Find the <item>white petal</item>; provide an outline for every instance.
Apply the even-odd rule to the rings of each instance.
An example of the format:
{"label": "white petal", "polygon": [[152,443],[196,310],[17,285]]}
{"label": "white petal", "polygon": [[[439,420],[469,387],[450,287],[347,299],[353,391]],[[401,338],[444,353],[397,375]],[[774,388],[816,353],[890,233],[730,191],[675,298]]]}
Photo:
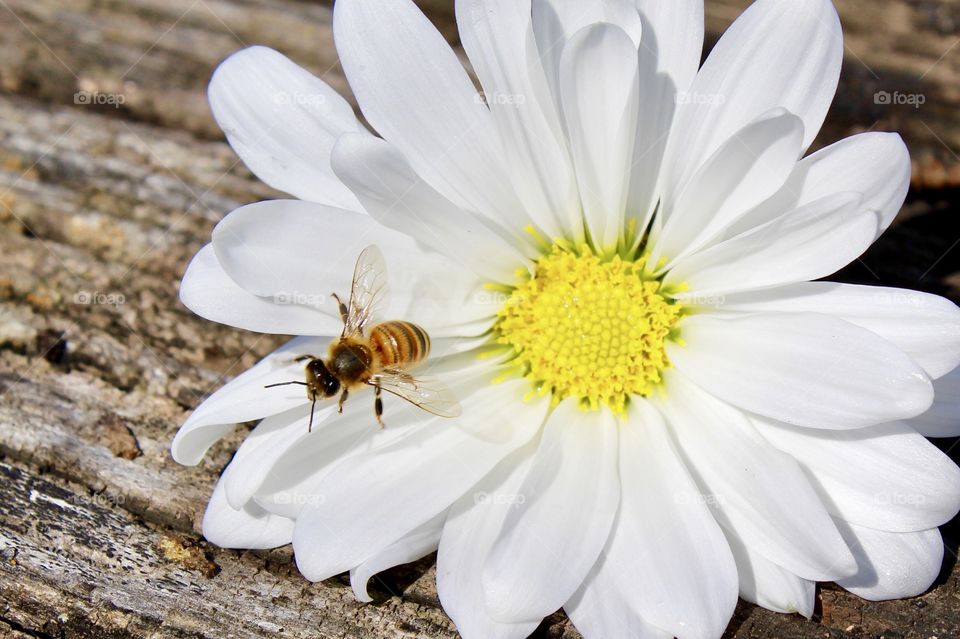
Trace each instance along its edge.
{"label": "white petal", "polygon": [[[558,111],[549,87],[534,39],[530,0],[456,0],[456,14],[461,41],[484,90],[485,100],[496,123],[505,152],[503,160],[509,166],[513,184],[526,212],[549,237],[559,237],[582,224],[576,184]],[[578,229],[574,236],[582,236]]]}
{"label": "white petal", "polygon": [[917,417],[906,421],[909,425],[926,437],[953,437],[960,436],[960,369],[957,369],[934,381],[935,398],[933,404],[929,410]]}
{"label": "white petal", "polygon": [[637,233],[642,233],[647,227],[658,203],[660,175],[667,143],[678,101],[686,94],[699,66],[704,36],[704,9],[702,0],[676,0],[666,3],[656,0],[636,0],[642,22],[642,35],[639,52],[639,85],[640,89],[639,118],[634,146],[631,183],[627,206],[627,218],[636,220]]}
{"label": "white petal", "polygon": [[386,229],[369,217],[356,215],[341,209],[295,200],[272,200],[243,206],[227,215],[213,230],[213,244],[218,260],[230,276],[248,292],[278,300],[305,298],[304,303],[339,319],[335,301],[327,296],[332,292],[349,293],[356,257],[367,244],[387,244],[410,248],[414,242],[401,234]]}
{"label": "white petal", "polygon": [[260,297],[241,288],[226,272],[216,257],[213,244],[207,244],[195,255],[184,274],[180,287],[180,300],[190,310],[206,319],[238,328],[263,333],[294,335],[338,335],[343,326],[329,314],[308,306],[292,304],[277,304],[274,299]]}
{"label": "white petal", "polygon": [[849,578],[837,580],[838,585],[867,600],[876,601],[905,598],[920,595],[931,586],[941,570],[944,548],[940,532],[936,529],[911,533],[889,533],[837,522],[857,559],[860,569],[857,574]]}
{"label": "white petal", "polygon": [[334,8],[334,31],[337,50],[346,76],[365,117],[376,130],[403,153],[419,175],[447,198],[476,212],[511,220],[521,208],[502,163],[503,153],[493,119],[461,64],[447,42],[411,0],[338,0]]}
{"label": "white petal", "polygon": [[254,549],[270,549],[289,544],[293,538],[294,520],[268,513],[252,502],[239,509],[235,509],[227,502],[224,489],[224,482],[229,472],[229,468],[216,486],[206,509],[202,524],[202,532],[207,541],[223,548]]}
{"label": "white petal", "polygon": [[936,527],[951,520],[960,509],[960,470],[949,457],[904,423],[895,422],[851,431],[833,431],[799,428],[755,418],[754,423],[761,434],[775,446],[795,458],[809,473],[828,510],[834,515],[852,523],[886,531],[909,532]]}
{"label": "white petal", "polygon": [[663,631],[653,626],[640,617],[634,604],[632,588],[625,590],[613,579],[600,577],[600,573],[606,570],[607,560],[603,556],[574,597],[563,608],[573,624],[585,639],[604,639],[610,637],[628,637],[632,639],[673,639],[674,635]]}
{"label": "white petal", "polygon": [[369,136],[347,135],[340,139],[333,153],[333,167],[342,180],[352,189],[371,216],[385,226],[418,239],[421,243],[442,254],[475,274],[478,278],[513,284],[516,280],[515,272],[528,261],[516,247],[520,240],[508,236],[483,218],[462,209],[445,198],[420,179],[403,156],[386,142]]}
{"label": "white petal", "polygon": [[816,583],[796,576],[743,544],[732,534],[728,536],[729,544],[735,558],[739,577],[740,596],[744,599],[772,611],[784,613],[799,613],[810,620],[814,612]]}
{"label": "white petal", "polygon": [[616,470],[617,448],[617,421],[609,411],[583,412],[574,400],[566,400],[550,415],[530,470],[518,492],[524,501],[510,512],[484,566],[482,578],[487,607],[494,618],[506,622],[538,621],[561,607],[576,591],[595,562],[609,535],[619,497],[619,483]]}
{"label": "white petal", "polygon": [[530,467],[537,445],[536,441],[532,441],[502,461],[494,470],[454,504],[444,527],[437,556],[437,591],[444,610],[453,619],[463,639],[525,639],[539,626],[540,620],[513,624],[499,622],[492,618],[483,604],[481,576],[492,546],[510,511],[520,506],[521,497],[520,487]]}
{"label": "white petal", "polygon": [[402,411],[399,417],[394,413],[398,403],[386,403],[384,417],[388,427],[381,430],[373,418],[372,397],[365,393],[351,398],[345,405],[343,415],[336,414],[321,424],[315,424],[311,433],[303,429],[300,436],[280,455],[272,461],[267,475],[257,488],[253,499],[266,510],[296,520],[306,507],[323,499],[315,490],[315,486],[340,463],[346,458],[371,449],[375,441],[388,437],[399,437],[418,426],[428,417],[409,411]]}
{"label": "white petal", "polygon": [[351,586],[357,599],[362,602],[369,603],[373,601],[367,590],[369,580],[376,574],[393,567],[415,561],[437,550],[447,513],[443,512],[387,547],[367,559],[361,564],[350,571]]}
{"label": "white petal", "polygon": [[[253,498],[268,510],[294,519],[304,507],[318,498],[308,491],[340,458],[399,436],[412,425],[422,422],[426,414],[401,402],[387,399],[385,417],[390,423],[389,432],[376,426],[371,408],[372,392],[352,395],[342,415],[336,413],[336,401],[319,401],[315,407],[309,404],[302,386],[294,385],[264,390],[264,384],[303,378],[303,364],[292,361],[299,354],[323,354],[327,340],[297,338],[218,392],[197,409],[182,430],[188,438],[175,440],[177,455],[183,455],[184,446],[196,446],[202,437],[211,438],[225,428],[217,423],[227,418],[245,422],[263,417],[263,410],[274,410],[245,439],[230,464],[231,472],[225,486],[227,498],[234,508],[239,508]],[[492,357],[481,361],[477,350],[459,352],[450,348],[461,340],[442,339],[435,342],[435,356],[415,370],[457,381],[493,367],[498,360]],[[311,410],[313,414],[313,433],[309,428]]]}
{"label": "white petal", "polygon": [[235,508],[239,509],[250,500],[268,476],[277,459],[291,446],[310,431],[310,415],[313,408],[313,427],[319,428],[327,418],[332,416],[336,408],[335,403],[331,402],[315,407],[303,402],[303,386],[292,386],[301,393],[301,404],[297,407],[265,419],[246,437],[234,456],[230,464],[232,470],[225,482],[225,489],[228,502]]}
{"label": "white petal", "polygon": [[666,222],[662,231],[654,241],[654,251],[649,262],[656,264],[661,256],[673,261],[702,247],[748,210],[768,198],[780,188],[794,167],[800,154],[803,135],[803,122],[796,116],[782,109],[776,109],[744,127],[723,144],[692,178],[681,193],[665,195],[666,199],[662,204]]}
{"label": "white petal", "polygon": [[849,137],[808,156],[798,163],[784,186],[778,193],[743,217],[729,229],[728,238],[744,232],[784,215],[797,208],[828,196],[850,191],[861,193],[864,197],[859,210],[872,212],[879,221],[876,238],[886,229],[900,210],[908,190],[911,176],[911,163],[908,150],[899,135],[891,133],[870,132]]}
{"label": "white petal", "polygon": [[674,0],[668,4],[655,0],[634,0],[642,21],[642,36],[640,42],[640,49],[656,60],[656,70],[670,78],[673,86],[679,91],[685,91],[693,81],[699,68],[704,37],[704,11],[703,0]]}
{"label": "white petal", "polygon": [[682,457],[721,526],[754,551],[799,576],[813,580],[830,580],[853,573],[856,568],[854,560],[807,478],[795,460],[775,448],[764,440],[740,411],[708,395],[677,372],[668,370],[665,380],[665,396],[655,402],[666,416]]}
{"label": "white petal", "polygon": [[682,299],[703,299],[738,291],[757,289],[810,280],[830,275],[859,257],[873,242],[879,223],[875,213],[861,209],[862,197],[853,191],[826,197],[803,206],[753,230],[714,245],[681,260],[665,277],[665,283],[689,291],[678,295]]}
{"label": "white petal", "polygon": [[675,110],[676,90],[669,77],[655,70],[654,62],[642,48],[639,55],[639,91],[638,118],[631,162],[631,173],[625,213],[625,225],[641,237],[650,225],[660,199],[659,185],[664,153]]}
{"label": "white petal", "polygon": [[938,378],[955,369],[960,363],[960,309],[951,301],[939,296],[912,290],[825,282],[803,282],[779,288],[728,295],[718,305],[721,310],[752,313],[761,312],[814,312],[832,315],[867,329],[887,339],[913,358],[933,378]]}
{"label": "white petal", "polygon": [[643,25],[633,0],[532,0],[532,21],[536,44],[550,88],[557,102],[558,111],[563,112],[560,106],[561,94],[560,68],[563,55],[569,42],[577,32],[591,25],[602,23],[607,23],[618,26],[630,36],[636,50],[642,37]]}
{"label": "white petal", "polygon": [[424,252],[408,235],[388,229],[369,217],[306,202],[284,200],[255,203],[237,209],[218,224],[213,233],[214,250],[225,271],[245,289],[258,295],[272,297],[280,307],[292,304],[308,305],[328,315],[338,334],[342,327],[336,304],[329,293],[338,293],[344,299],[348,297],[357,256],[366,245],[375,244],[383,251],[389,271],[390,300],[383,310],[384,318],[397,317],[422,324],[432,335],[448,326],[475,321],[496,313],[491,305],[475,297],[482,286],[475,276],[439,254]]}
{"label": "white petal", "polygon": [[276,51],[262,46],[253,46],[230,56],[218,67],[211,80],[208,92],[212,113],[234,149],[250,169],[264,182],[297,198],[357,210],[358,202],[330,170],[330,154],[337,137],[343,133],[364,131],[346,100],[324,82]]}
{"label": "white petal", "polygon": [[[463,416],[454,421],[441,418],[428,419],[396,441],[345,460],[321,479],[311,492],[320,498],[318,503],[308,505],[297,520],[294,542],[298,568],[310,581],[322,580],[352,567],[444,510],[510,452],[528,441],[542,425],[545,403],[526,405],[520,399],[529,386],[525,380],[489,386],[462,400]],[[467,432],[466,422],[486,425],[484,438]]]}
{"label": "white petal", "polygon": [[608,23],[617,26],[625,32],[634,43],[635,47],[639,46],[642,35],[642,25],[636,5],[635,0],[549,0],[568,40],[583,28],[600,23]]}
{"label": "white petal", "polygon": [[817,428],[855,428],[919,415],[929,408],[933,398],[932,384],[926,374],[903,352],[876,334],[834,317],[811,313],[769,313],[750,315],[696,315],[684,318],[679,326],[685,346],[671,343],[667,347],[669,359],[677,368],[710,393],[743,409],[789,423]]}
{"label": "white petal", "polygon": [[713,49],[690,88],[688,97],[678,110],[667,158],[668,191],[676,192],[723,142],[749,122],[773,108],[782,107],[800,117],[804,123],[804,149],[817,135],[833,98],[838,83],[843,54],[842,32],[836,11],[829,0],[757,0],[731,26]]}
{"label": "white petal", "polygon": [[611,616],[637,617],[648,624],[684,639],[711,638],[721,635],[733,613],[737,598],[737,573],[733,557],[722,532],[672,445],[662,417],[647,402],[641,401],[632,409],[628,420],[621,428],[619,463],[621,487],[620,510],[600,564],[585,584],[585,588],[599,588],[603,592],[619,591],[621,599],[629,602],[629,611],[613,610]]}
{"label": "white petal", "polygon": [[593,238],[603,250],[614,248],[622,232],[625,206],[630,184],[631,166],[638,112],[638,59],[635,45],[628,35],[618,27],[605,22],[581,29],[567,42],[560,64],[560,92],[584,213]]}
{"label": "white petal", "polygon": [[220,388],[197,407],[177,432],[171,447],[172,456],[178,463],[191,466],[198,464],[210,446],[232,430],[236,424],[275,415],[306,404],[308,400],[302,386],[293,385],[269,389],[263,388],[270,384],[303,379],[303,364],[295,362],[296,357],[306,354],[321,354],[326,351],[327,339],[301,337],[291,340],[249,369]]}
{"label": "white petal", "polygon": [[[343,414],[334,416],[301,437],[282,454],[271,467],[269,474],[254,496],[255,500],[269,511],[293,518],[298,518],[305,507],[320,500],[316,487],[345,457],[375,450],[395,443],[421,427],[431,416],[413,405],[389,396],[384,397],[384,428],[380,428],[374,420],[372,390],[352,394],[345,404]],[[497,359],[488,357],[481,359],[477,351],[469,351],[431,360],[424,368],[416,369],[443,379],[461,401],[489,383],[489,379],[497,375]],[[487,429],[486,423],[461,422],[459,426],[471,433],[482,437]],[[453,423],[443,419],[440,426],[448,428]]]}

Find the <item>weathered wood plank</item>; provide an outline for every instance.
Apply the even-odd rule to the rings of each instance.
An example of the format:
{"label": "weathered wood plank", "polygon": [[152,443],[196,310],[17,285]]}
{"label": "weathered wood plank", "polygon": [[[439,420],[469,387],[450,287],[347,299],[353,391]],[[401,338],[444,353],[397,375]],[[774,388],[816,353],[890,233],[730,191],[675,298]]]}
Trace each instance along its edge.
{"label": "weathered wood plank", "polygon": [[287,553],[240,553],[213,549],[192,539],[147,526],[107,496],[86,497],[45,478],[6,464],[0,464],[0,600],[8,603],[2,617],[19,628],[37,629],[45,635],[100,638],[153,636],[184,637],[277,637],[359,638],[373,636],[444,639],[457,636],[452,625],[439,610],[394,597],[376,606],[357,605],[347,585],[336,582],[313,586],[296,577]]}

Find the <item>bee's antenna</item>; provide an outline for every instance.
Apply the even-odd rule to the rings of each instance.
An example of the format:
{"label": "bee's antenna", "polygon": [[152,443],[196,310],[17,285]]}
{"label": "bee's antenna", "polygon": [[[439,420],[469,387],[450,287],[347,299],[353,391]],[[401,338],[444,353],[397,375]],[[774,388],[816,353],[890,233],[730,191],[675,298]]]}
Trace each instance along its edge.
{"label": "bee's antenna", "polygon": [[304,382],[300,381],[291,381],[289,382],[277,383],[264,386],[264,388],[271,388],[289,385],[300,385],[307,386],[308,384]]}
{"label": "bee's antenna", "polygon": [[[310,386],[306,382],[298,381],[290,381],[288,382],[276,383],[264,386],[264,388],[271,388],[289,385],[295,385]],[[308,433],[312,431],[312,426],[314,418],[314,412],[317,399],[313,398],[311,405],[311,409],[308,427]]]}

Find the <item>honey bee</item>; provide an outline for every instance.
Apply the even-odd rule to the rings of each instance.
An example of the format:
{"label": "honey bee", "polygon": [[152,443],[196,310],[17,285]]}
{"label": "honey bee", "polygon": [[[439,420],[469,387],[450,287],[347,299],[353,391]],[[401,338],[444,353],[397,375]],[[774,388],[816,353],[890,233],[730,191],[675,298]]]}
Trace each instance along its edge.
{"label": "honey bee", "polygon": [[438,381],[415,378],[406,370],[424,361],[429,354],[431,343],[427,332],[418,325],[403,320],[392,320],[368,326],[387,296],[387,276],[384,258],[377,246],[369,246],[361,252],[355,267],[349,301],[346,305],[335,293],[331,296],[337,303],[344,326],[341,336],[330,342],[326,359],[311,355],[299,356],[295,361],[306,361],[305,380],[270,384],[267,388],[296,384],[305,386],[311,409],[308,431],[312,430],[314,408],[319,398],[331,398],[339,393],[338,409],[341,413],[349,394],[368,385],[374,389],[374,412],[378,424],[383,427],[383,414],[382,390],[395,395],[426,411],[442,417],[455,417],[461,415],[461,408],[451,391]]}

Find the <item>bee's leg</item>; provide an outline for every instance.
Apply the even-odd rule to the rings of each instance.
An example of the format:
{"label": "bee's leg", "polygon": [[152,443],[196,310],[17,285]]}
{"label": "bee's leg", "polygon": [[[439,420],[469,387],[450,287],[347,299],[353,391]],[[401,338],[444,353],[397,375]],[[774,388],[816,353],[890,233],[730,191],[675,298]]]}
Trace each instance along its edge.
{"label": "bee's leg", "polygon": [[312,431],[312,426],[314,418],[314,411],[316,402],[316,398],[314,397],[311,404],[311,408],[309,421],[308,426],[308,433]]}
{"label": "bee's leg", "polygon": [[384,423],[382,419],[383,408],[383,404],[381,395],[382,391],[380,385],[375,385],[375,400],[374,404],[376,420],[381,428],[385,427]]}
{"label": "bee's leg", "polygon": [[337,302],[342,321],[346,324],[349,315],[347,306],[340,300],[339,296],[335,293],[331,293],[331,297]]}
{"label": "bee's leg", "polygon": [[342,414],[343,410],[343,405],[347,399],[348,395],[347,389],[344,389],[339,399],[338,404],[338,413]]}
{"label": "bee's leg", "polygon": [[299,356],[294,359],[294,362],[300,362],[310,360],[319,359],[313,355],[308,354],[304,354],[304,355]]}

